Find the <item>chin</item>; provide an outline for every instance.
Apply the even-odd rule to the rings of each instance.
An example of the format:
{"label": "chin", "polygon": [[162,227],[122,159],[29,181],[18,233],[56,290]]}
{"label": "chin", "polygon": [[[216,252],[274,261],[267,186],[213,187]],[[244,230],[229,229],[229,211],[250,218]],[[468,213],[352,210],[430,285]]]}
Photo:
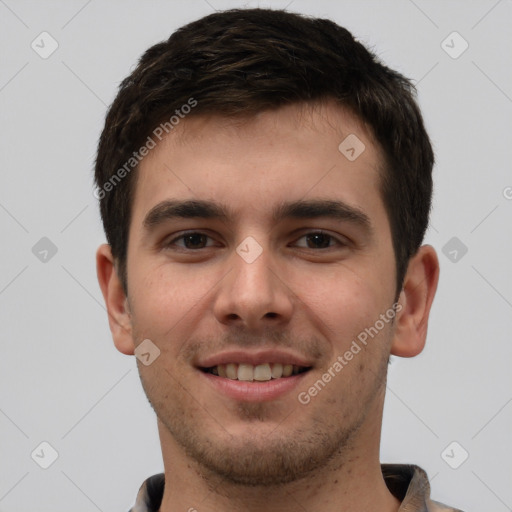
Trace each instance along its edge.
{"label": "chin", "polygon": [[350,450],[351,438],[358,428],[344,429],[339,427],[333,431],[332,425],[317,425],[318,429],[304,428],[292,428],[274,423],[268,426],[262,423],[230,432],[224,430],[209,434],[182,428],[174,423],[169,430],[173,438],[196,464],[199,472],[206,480],[219,477],[233,485],[251,487],[267,487],[280,486],[303,479],[320,468],[325,471],[328,466],[339,466]]}

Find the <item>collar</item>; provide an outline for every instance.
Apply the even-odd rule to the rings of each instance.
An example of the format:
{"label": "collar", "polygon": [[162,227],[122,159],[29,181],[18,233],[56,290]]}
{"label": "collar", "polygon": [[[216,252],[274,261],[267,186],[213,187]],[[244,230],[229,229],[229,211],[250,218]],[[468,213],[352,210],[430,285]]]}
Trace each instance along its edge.
{"label": "collar", "polygon": [[[390,491],[402,503],[398,512],[463,512],[459,510],[448,507],[430,499],[430,486],[427,475],[423,469],[415,465],[397,464],[382,464],[381,467],[384,479]],[[165,476],[163,472],[152,476],[145,480],[139,490],[134,507],[128,512],[158,512],[162,501],[165,483]]]}

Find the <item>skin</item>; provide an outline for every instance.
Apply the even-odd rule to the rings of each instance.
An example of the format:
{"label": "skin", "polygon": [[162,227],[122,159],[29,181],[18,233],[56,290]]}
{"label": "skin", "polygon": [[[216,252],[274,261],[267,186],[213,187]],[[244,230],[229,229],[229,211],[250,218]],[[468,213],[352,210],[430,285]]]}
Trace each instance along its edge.
{"label": "skin", "polygon": [[[400,312],[305,406],[298,401],[297,394],[308,390],[350,347],[353,340],[392,307],[395,299],[395,262],[389,223],[379,189],[381,152],[370,133],[355,116],[331,102],[311,105],[291,105],[244,120],[199,116],[185,119],[140,164],[129,234],[127,266],[128,296],[124,294],[108,244],[97,250],[97,277],[107,306],[114,343],[119,351],[130,356],[144,339],[149,339],[160,349],[160,355],[149,367],[137,362],[143,387],[157,415],[166,482],[161,512],[196,509],[202,512],[227,510],[274,511],[298,507],[313,512],[376,510],[395,512],[401,503],[387,490],[380,468],[379,451],[388,356],[412,357],[420,353],[425,344],[428,318],[438,281],[439,265],[434,248],[424,245],[411,260],[400,297]],[[196,368],[197,361],[227,349],[285,348],[313,362],[297,388],[273,400],[258,403],[236,400],[218,392]],[[328,217],[273,220],[272,209],[284,201],[323,200],[341,201],[365,213],[372,229],[348,221]],[[234,215],[226,219],[171,218],[148,231],[143,218],[159,202],[167,200],[212,200],[227,206]],[[366,145],[362,154],[352,163],[337,149],[341,141],[352,132]],[[257,240],[263,251],[256,260],[248,264],[235,250],[248,235]],[[177,239],[187,229],[204,233],[209,238]],[[314,237],[320,229],[326,235]]]}

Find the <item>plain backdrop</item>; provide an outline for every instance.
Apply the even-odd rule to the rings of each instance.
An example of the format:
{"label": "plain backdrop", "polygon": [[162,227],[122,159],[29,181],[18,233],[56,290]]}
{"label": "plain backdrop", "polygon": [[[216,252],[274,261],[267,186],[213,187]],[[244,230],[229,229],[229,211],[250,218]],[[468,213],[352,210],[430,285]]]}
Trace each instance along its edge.
{"label": "plain backdrop", "polygon": [[[440,284],[431,316],[427,345],[423,353],[414,359],[394,359],[390,369],[382,438],[381,461],[419,464],[430,474],[433,498],[472,512],[512,510],[512,383],[510,366],[512,354],[512,241],[512,65],[512,4],[511,0],[453,1],[303,1],[243,2],[218,0],[159,1],[32,1],[0,0],[0,226],[2,238],[0,258],[0,512],[128,511],[144,478],[163,470],[155,417],[140,386],[135,359],[118,353],[113,345],[95,272],[95,249],[105,240],[93,191],[92,168],[107,106],[113,101],[119,84],[146,48],[168,37],[177,27],[216,10],[245,6],[270,6],[330,18],[349,29],[388,64],[413,80],[436,152],[434,209],[426,241],[437,249],[441,264]],[[51,460],[54,449],[59,458],[45,470],[40,465]],[[57,49],[46,58],[40,56],[58,44]]]}

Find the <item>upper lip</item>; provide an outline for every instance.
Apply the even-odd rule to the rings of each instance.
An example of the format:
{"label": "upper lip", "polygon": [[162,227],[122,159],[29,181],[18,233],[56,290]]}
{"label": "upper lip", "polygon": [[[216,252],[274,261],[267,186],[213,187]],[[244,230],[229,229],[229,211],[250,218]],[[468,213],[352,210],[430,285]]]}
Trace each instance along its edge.
{"label": "upper lip", "polygon": [[306,359],[294,353],[276,349],[268,350],[251,351],[239,349],[235,350],[226,351],[209,356],[202,359],[198,362],[197,366],[201,368],[210,368],[222,364],[235,363],[250,364],[254,366],[265,363],[275,363],[288,364],[305,367],[311,367],[312,363]]}

